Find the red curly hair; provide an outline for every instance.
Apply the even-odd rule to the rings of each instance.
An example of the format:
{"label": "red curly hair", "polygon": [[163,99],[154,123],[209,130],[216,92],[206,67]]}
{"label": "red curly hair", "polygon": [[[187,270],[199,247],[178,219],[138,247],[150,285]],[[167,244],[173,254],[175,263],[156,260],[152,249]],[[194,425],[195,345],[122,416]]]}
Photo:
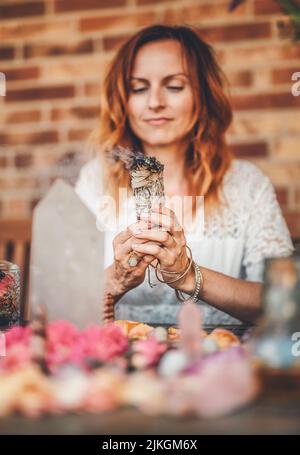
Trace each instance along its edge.
{"label": "red curly hair", "polygon": [[226,79],[216,60],[215,53],[211,46],[201,38],[197,29],[189,26],[178,26],[154,25],[142,29],[132,36],[119,50],[110,64],[102,89],[102,97],[99,127],[92,133],[91,140],[100,146],[105,178],[105,186],[110,194],[118,201],[118,187],[127,187],[130,192],[130,180],[129,173],[121,159],[115,162],[105,159],[116,145],[142,151],[141,143],[132,131],[128,122],[127,109],[127,104],[130,92],[130,80],[136,55],[141,47],[150,42],[171,39],[180,43],[194,93],[195,105],[193,120],[189,130],[190,144],[187,150],[185,163],[187,175],[192,194],[205,196],[205,205],[219,206],[219,193],[224,175],[229,168],[232,160],[232,155],[225,141],[225,134],[232,120],[232,110],[228,99],[224,92],[224,85]]}

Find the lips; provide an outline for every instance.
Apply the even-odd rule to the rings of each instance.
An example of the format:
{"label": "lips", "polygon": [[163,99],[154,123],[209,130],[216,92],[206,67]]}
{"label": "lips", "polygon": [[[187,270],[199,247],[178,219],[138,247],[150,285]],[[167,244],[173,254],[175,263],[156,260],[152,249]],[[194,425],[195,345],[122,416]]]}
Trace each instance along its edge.
{"label": "lips", "polygon": [[161,125],[166,123],[172,120],[172,119],[162,117],[160,118],[155,118],[149,119],[146,121],[152,125]]}

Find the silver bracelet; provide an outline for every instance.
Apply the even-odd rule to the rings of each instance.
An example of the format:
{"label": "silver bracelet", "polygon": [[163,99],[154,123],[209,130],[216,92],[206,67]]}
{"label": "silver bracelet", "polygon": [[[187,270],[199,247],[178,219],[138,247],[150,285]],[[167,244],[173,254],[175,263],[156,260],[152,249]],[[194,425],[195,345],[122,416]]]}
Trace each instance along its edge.
{"label": "silver bracelet", "polygon": [[203,277],[202,273],[200,269],[200,266],[193,261],[193,265],[195,272],[195,288],[193,294],[187,298],[183,296],[182,292],[176,289],[175,292],[177,298],[180,302],[184,302],[191,299],[196,303],[199,298],[200,293],[203,287]]}

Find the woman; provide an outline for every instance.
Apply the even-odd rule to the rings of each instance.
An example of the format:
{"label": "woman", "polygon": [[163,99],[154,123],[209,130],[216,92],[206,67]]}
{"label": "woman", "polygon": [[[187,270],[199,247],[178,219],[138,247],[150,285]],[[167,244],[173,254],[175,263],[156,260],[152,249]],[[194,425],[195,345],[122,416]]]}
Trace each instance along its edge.
{"label": "woman", "polygon": [[[289,234],[269,179],[251,163],[233,159],[226,145],[225,134],[231,122],[232,114],[229,102],[223,90],[223,76],[210,46],[199,37],[197,31],[189,27],[154,25],[138,32],[123,45],[112,62],[104,84],[99,128],[95,137],[101,149],[97,158],[90,161],[82,169],[75,190],[89,208],[100,218],[99,202],[103,194],[111,194],[117,200],[119,187],[130,188],[128,169],[120,159],[114,162],[107,158],[116,146],[128,147],[158,159],[164,166],[165,196],[193,196],[193,212],[197,218],[195,196],[204,196],[205,217],[204,230],[195,229],[188,232],[184,229],[177,213],[166,206],[154,208],[150,216],[135,222],[134,209],[130,213],[130,223],[119,232],[106,232],[105,273],[106,280],[105,321],[115,318],[138,320],[145,322],[173,324],[176,320],[176,314],[181,304],[178,300],[192,295],[203,308],[204,322],[211,325],[253,323],[259,314],[263,261],[266,256],[288,256],[293,249]],[[146,272],[150,269],[152,282],[155,275],[150,263],[161,268],[161,280],[151,289],[146,278]],[[130,260],[133,250],[140,259],[133,267]],[[125,217],[121,208],[118,216]]]}

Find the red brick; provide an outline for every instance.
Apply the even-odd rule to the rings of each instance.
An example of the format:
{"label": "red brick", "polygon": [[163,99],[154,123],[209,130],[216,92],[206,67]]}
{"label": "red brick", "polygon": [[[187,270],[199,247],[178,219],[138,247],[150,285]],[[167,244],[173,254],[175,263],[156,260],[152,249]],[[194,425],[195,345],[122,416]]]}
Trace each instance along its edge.
{"label": "red brick", "polygon": [[295,203],[300,206],[300,188],[299,188],[295,190]]}
{"label": "red brick", "polygon": [[23,153],[25,154],[19,154],[15,156],[15,161],[14,159],[15,165],[15,166],[19,168],[22,167],[22,168],[31,166],[33,161],[33,158],[31,154],[27,154]]}
{"label": "red brick", "polygon": [[30,132],[22,133],[4,133],[0,134],[0,145],[12,145],[33,144],[37,144],[54,143],[58,142],[58,135],[56,131],[39,131],[41,132],[36,132],[28,133]]}
{"label": "red brick", "polygon": [[51,87],[47,86],[44,87],[30,88],[14,90],[8,90],[5,99],[7,102],[20,101],[30,101],[46,99],[54,99],[69,98],[74,97],[75,93],[74,87],[70,85],[66,85],[64,86],[55,86]]}
{"label": "red brick", "polygon": [[273,70],[272,75],[272,80],[274,84],[292,84],[296,81],[292,81],[291,76],[292,78],[292,74],[296,72],[300,72],[300,64],[299,67],[288,68],[278,69]]}
{"label": "red brick", "polygon": [[170,1],[168,0],[137,0],[138,5],[145,5],[154,4],[158,4]]}
{"label": "red brick", "polygon": [[127,0],[69,0],[56,0],[55,5],[55,12],[76,11],[91,9],[112,8],[114,7],[125,6]]}
{"label": "red brick", "polygon": [[94,48],[92,40],[87,40],[77,43],[61,43],[42,45],[35,44],[31,45],[26,45],[24,48],[24,57],[26,58],[51,56],[68,55],[73,55],[89,53],[93,52]]}
{"label": "red brick", "polygon": [[55,121],[60,120],[70,120],[79,119],[94,118],[98,116],[101,109],[97,106],[77,106],[79,107],[74,107],[70,109],[56,108],[51,110],[51,119]]}
{"label": "red brick", "polygon": [[130,14],[105,16],[95,17],[90,17],[84,18],[80,20],[80,30],[84,32],[89,31],[95,31],[104,30],[123,27],[137,27],[142,26],[149,25],[155,22],[156,15],[155,12],[148,12],[146,13]]}
{"label": "red brick", "polygon": [[[268,0],[255,0],[254,5],[254,12],[256,15],[263,14],[261,15],[276,14],[281,14],[285,11],[284,7],[280,6],[278,1],[272,0],[274,1]],[[300,1],[298,0],[293,0],[294,4],[299,6],[300,8]]]}
{"label": "red brick", "polygon": [[29,40],[35,39],[40,40],[41,36],[48,39],[52,38],[56,39],[60,36],[63,37],[67,34],[71,34],[74,30],[74,19],[58,20],[55,17],[52,21],[48,16],[46,21],[39,21],[29,22],[27,18],[27,22],[15,21],[11,22],[11,21],[0,22],[0,41],[3,40],[3,41],[12,39],[24,42],[24,40],[31,39]]}
{"label": "red brick", "polygon": [[5,156],[1,156],[0,159],[0,167],[3,168],[7,166],[7,158]]}
{"label": "red brick", "polygon": [[122,46],[121,45],[131,36],[129,34],[123,35],[122,35],[110,37],[107,37],[103,39],[103,46],[105,51],[107,51],[114,50]]}
{"label": "red brick", "polygon": [[74,130],[70,130],[68,133],[68,139],[72,141],[82,141],[86,140],[91,133],[91,129],[76,129]]}
{"label": "red brick", "polygon": [[38,78],[40,74],[40,69],[37,67],[20,67],[22,68],[10,69],[0,69],[0,71],[4,73],[8,82],[11,81],[23,80],[34,79]]}
{"label": "red brick", "polygon": [[11,46],[2,46],[4,47],[0,47],[0,60],[6,60],[13,59],[15,54],[14,48]]}
{"label": "red brick", "polygon": [[234,110],[242,110],[265,109],[271,109],[293,107],[300,107],[300,97],[296,97],[291,94],[291,92],[284,93],[264,94],[236,96],[232,97],[232,105]]}
{"label": "red brick", "polygon": [[225,41],[237,41],[245,39],[254,39],[270,37],[271,35],[271,24],[267,22],[262,23],[257,23],[259,24],[251,23],[235,24],[226,26],[204,27],[200,27],[200,33],[206,40],[214,42]]}
{"label": "red brick", "polygon": [[72,108],[71,113],[78,118],[84,119],[87,118],[94,118],[98,116],[100,112],[100,107],[98,106],[83,106],[79,107],[76,107]]}
{"label": "red brick", "polygon": [[199,1],[193,5],[188,5],[181,7],[173,3],[172,7],[166,9],[163,13],[162,22],[165,23],[174,23],[178,24],[182,23],[182,17],[185,23],[194,23],[198,26],[205,23],[205,20],[213,20],[217,18],[226,21],[226,19],[232,20],[232,18],[240,17],[246,15],[247,15],[247,7],[246,2],[242,4],[232,12],[229,12],[228,5],[228,0],[224,0],[217,3],[206,0],[205,4]]}
{"label": "red brick", "polygon": [[96,83],[87,83],[85,86],[85,95],[92,97],[93,97],[94,100],[97,99],[101,98],[100,97],[101,88],[100,83],[94,84]]}
{"label": "red brick", "polygon": [[242,47],[236,47],[233,49],[229,47],[218,52],[219,58],[223,65],[234,66],[238,63],[244,65],[246,61],[248,68],[254,68],[261,65],[265,66],[267,62],[277,62],[286,61],[292,59],[300,59],[300,48],[299,43],[287,42],[283,43],[279,41],[275,45],[271,44],[255,45],[255,41],[252,46]]}
{"label": "red brick", "polygon": [[36,16],[45,15],[45,6],[43,2],[39,2],[33,1],[35,2],[27,2],[8,4],[0,6],[0,15],[1,19],[11,19],[21,17]]}
{"label": "red brick", "polygon": [[8,112],[5,117],[4,122],[8,124],[15,123],[39,122],[41,119],[41,112],[37,110],[29,110],[27,111],[20,111]]}
{"label": "red brick", "polygon": [[289,228],[292,238],[300,238],[300,211],[293,211],[285,210],[284,212],[284,216]]}
{"label": "red brick", "polygon": [[226,72],[226,75],[230,85],[238,87],[248,87],[252,85],[253,81],[253,73],[250,71],[246,70],[244,71]]}
{"label": "red brick", "polygon": [[278,201],[281,206],[287,206],[288,204],[288,190],[287,188],[283,188],[275,187],[275,190]]}
{"label": "red brick", "polygon": [[17,218],[21,218],[28,217],[29,213],[29,202],[24,199],[19,198],[19,199],[15,198],[10,200],[5,204],[6,206],[6,213],[10,213],[10,216],[15,219]]}
{"label": "red brick", "polygon": [[256,142],[258,143],[242,144],[234,144],[230,145],[230,147],[234,155],[240,158],[253,157],[266,157],[268,154],[268,147],[266,143],[264,142]]}

